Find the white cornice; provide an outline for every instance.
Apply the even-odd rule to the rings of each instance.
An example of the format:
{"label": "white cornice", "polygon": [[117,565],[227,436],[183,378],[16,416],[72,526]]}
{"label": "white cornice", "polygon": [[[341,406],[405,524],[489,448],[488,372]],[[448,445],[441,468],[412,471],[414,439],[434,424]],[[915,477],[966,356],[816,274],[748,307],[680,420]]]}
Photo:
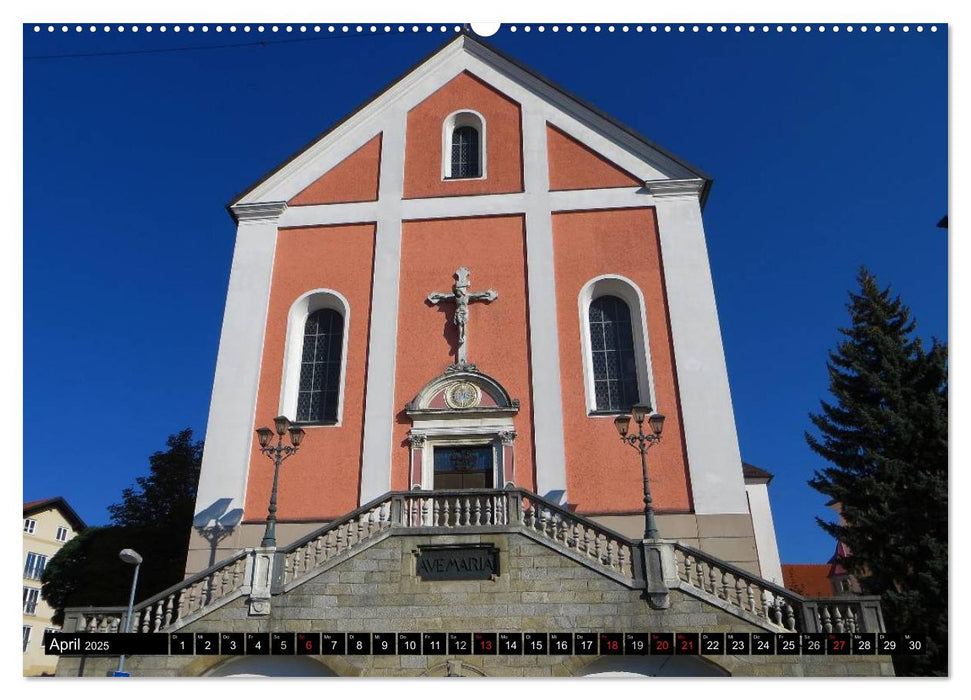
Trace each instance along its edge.
{"label": "white cornice", "polygon": [[644,188],[656,198],[674,196],[692,196],[699,197],[704,189],[705,180],[699,179],[661,180],[644,182]]}
{"label": "white cornice", "polygon": [[259,203],[237,204],[232,206],[231,211],[238,222],[247,221],[270,220],[278,219],[287,209],[287,202],[257,202]]}

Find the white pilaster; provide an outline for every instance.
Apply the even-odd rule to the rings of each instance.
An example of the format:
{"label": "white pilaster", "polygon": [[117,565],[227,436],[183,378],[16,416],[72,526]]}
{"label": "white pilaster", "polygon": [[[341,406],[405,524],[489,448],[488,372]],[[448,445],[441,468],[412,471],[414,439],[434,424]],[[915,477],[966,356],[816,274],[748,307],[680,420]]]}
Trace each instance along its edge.
{"label": "white pilaster", "polygon": [[699,514],[744,513],[748,511],[733,409],[699,202],[700,181],[692,182],[644,183],[655,199],[675,359],[679,384],[683,424],[695,511]]}
{"label": "white pilaster", "polygon": [[745,488],[748,498],[761,573],[762,577],[779,585],[784,585],[780,559],[768,491],[768,487],[767,483],[746,484]]}
{"label": "white pilaster", "polygon": [[238,206],[233,209],[239,221],[215,371],[215,375],[196,505],[197,513],[223,497],[233,499],[226,509],[242,507],[245,495],[271,282],[276,245],[278,219],[287,206],[282,202]]}
{"label": "white pilaster", "polygon": [[360,503],[365,503],[390,490],[391,464],[393,442],[395,373],[402,227],[401,222],[401,200],[403,192],[406,110],[400,107],[393,110],[386,121],[382,139],[378,210],[372,286],[370,333],[368,347],[366,401],[360,493]]}
{"label": "white pilaster", "polygon": [[546,128],[546,117],[538,110],[523,109],[523,136],[525,195],[525,222],[532,386],[534,449],[537,493],[544,495],[552,491],[562,491],[566,503],[566,475],[562,404],[553,249],[553,236],[549,189]]}

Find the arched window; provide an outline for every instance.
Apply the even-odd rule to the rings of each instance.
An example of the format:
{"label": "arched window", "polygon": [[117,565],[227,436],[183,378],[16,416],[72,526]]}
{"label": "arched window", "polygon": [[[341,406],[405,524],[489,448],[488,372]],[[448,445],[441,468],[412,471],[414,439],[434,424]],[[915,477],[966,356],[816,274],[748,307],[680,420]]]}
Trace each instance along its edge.
{"label": "arched window", "polygon": [[589,312],[589,324],[596,410],[601,411],[626,411],[639,402],[637,368],[630,310],[626,302],[617,296],[607,295],[596,298],[591,302]]}
{"label": "arched window", "polygon": [[471,111],[459,111],[446,118],[443,124],[443,152],[442,175],[444,179],[478,179],[484,177],[486,168],[485,157],[485,142],[486,138],[485,123],[481,115]]}
{"label": "arched window", "polygon": [[454,130],[452,135],[451,164],[451,178],[479,178],[481,174],[479,159],[479,133],[473,126],[462,126]]}
{"label": "arched window", "polygon": [[304,293],[291,305],[288,315],[279,413],[305,425],[318,426],[340,426],[342,421],[344,391],[351,317],[351,310],[347,299],[334,289],[317,289]]}
{"label": "arched window", "polygon": [[340,313],[332,309],[321,309],[310,314],[305,323],[296,418],[296,422],[319,423],[332,423],[337,421],[341,368],[344,322]]}

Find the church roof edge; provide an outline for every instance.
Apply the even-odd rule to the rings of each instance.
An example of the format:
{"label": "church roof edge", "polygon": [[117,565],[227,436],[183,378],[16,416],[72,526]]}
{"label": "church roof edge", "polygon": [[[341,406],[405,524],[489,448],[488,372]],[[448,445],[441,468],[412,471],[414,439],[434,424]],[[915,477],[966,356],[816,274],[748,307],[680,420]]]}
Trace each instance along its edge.
{"label": "church roof edge", "polygon": [[225,206],[233,221],[239,221],[232,207],[312,147],[369,106],[412,73],[439,53],[456,42],[467,41],[484,49],[550,87],[620,130],[683,167],[704,181],[700,195],[700,206],[704,209],[714,180],[710,175],[639,133],[635,130],[526,65],[476,36],[465,24],[457,35],[445,41],[408,68],[328,128],[314,137],[247,188],[233,197]]}

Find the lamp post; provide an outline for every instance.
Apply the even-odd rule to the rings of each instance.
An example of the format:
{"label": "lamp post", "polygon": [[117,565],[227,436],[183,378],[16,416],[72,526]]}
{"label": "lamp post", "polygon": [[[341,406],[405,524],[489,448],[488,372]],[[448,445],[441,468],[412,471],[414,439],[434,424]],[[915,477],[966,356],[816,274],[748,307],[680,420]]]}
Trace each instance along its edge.
{"label": "lamp post", "polygon": [[[633,416],[638,428],[637,435],[628,435],[631,416],[625,415],[617,416],[614,420],[614,424],[622,440],[636,449],[640,452],[642,469],[645,518],[645,528],[644,539],[657,540],[659,535],[654,513],[648,475],[647,458],[647,452],[649,448],[660,441],[665,418],[662,414],[652,413],[652,408],[644,404],[639,404],[632,407]],[[646,418],[650,429],[649,435],[644,433],[644,424]]]}
{"label": "lamp post", "polygon": [[[131,631],[133,612],[133,606],[137,583],[140,565],[144,559],[135,550],[127,548],[120,551],[119,558],[126,563],[135,565],[126,618],[124,632],[129,634]],[[123,653],[120,657],[118,670],[119,674],[124,672],[125,655]]]}
{"label": "lamp post", "polygon": [[[275,428],[278,438],[276,446],[270,446],[274,431],[264,426],[256,430],[260,446],[260,451],[274,461],[274,471],[273,482],[264,535],[261,543],[262,547],[276,547],[275,532],[279,470],[282,462],[297,452],[298,448],[304,437],[305,431],[298,427],[293,427],[285,416],[279,416],[274,419]],[[283,435],[289,431],[291,445],[283,445]]]}

